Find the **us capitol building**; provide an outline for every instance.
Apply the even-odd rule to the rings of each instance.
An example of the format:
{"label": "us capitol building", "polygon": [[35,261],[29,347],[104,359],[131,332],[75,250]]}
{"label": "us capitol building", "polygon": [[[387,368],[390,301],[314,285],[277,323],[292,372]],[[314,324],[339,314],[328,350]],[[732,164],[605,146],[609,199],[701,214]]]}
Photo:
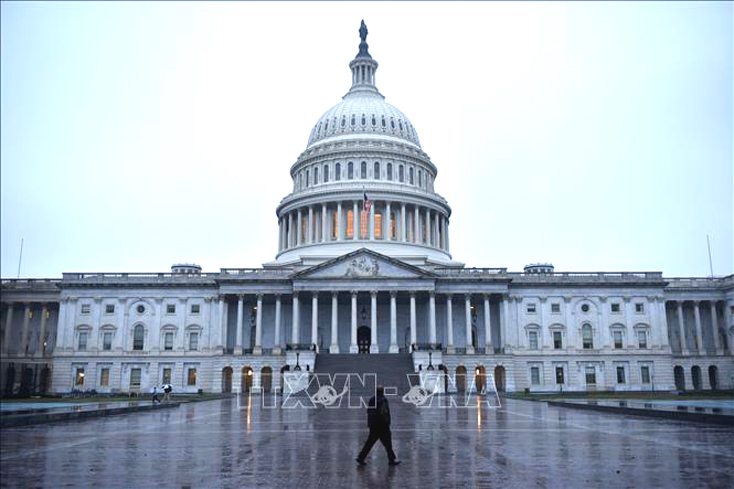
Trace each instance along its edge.
{"label": "us capitol building", "polygon": [[64,273],[61,279],[2,279],[2,357],[0,387],[4,394],[84,391],[111,392],[148,391],[151,386],[171,382],[177,392],[217,392],[278,389],[285,370],[313,371],[319,356],[390,354],[408,357],[415,371],[438,368],[457,380],[446,387],[450,391],[483,387],[490,377],[499,391],[670,390],[734,388],[734,275],[721,278],[667,278],[660,272],[556,272],[551,264],[533,264],[516,273],[503,268],[467,268],[450,255],[450,205],[434,188],[438,168],[422,149],[415,126],[400,110],[386,102],[375,83],[378,64],[369,53],[363,22],[358,55],[350,62],[351,89],[315,122],[306,147],[289,170],[294,189],[277,205],[278,249],[274,260],[257,269],[225,268],[206,274],[196,265],[176,264],[169,273]]}

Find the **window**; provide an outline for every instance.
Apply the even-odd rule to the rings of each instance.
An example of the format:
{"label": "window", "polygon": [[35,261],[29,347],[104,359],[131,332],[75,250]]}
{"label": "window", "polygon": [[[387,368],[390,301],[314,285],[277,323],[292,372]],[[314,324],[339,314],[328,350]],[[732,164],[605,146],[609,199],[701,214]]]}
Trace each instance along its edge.
{"label": "window", "polygon": [[347,213],[346,230],[346,238],[348,239],[352,239],[354,235],[354,226],[353,211],[348,211]]}
{"label": "window", "polygon": [[141,384],[141,369],[139,368],[132,368],[130,374],[130,389],[139,389]]}
{"label": "window", "polygon": [[645,365],[640,367],[641,381],[644,384],[649,384],[650,382],[650,373],[649,366]]}
{"label": "window", "polygon": [[379,162],[375,162],[374,164],[373,173],[373,177],[375,180],[379,180],[381,175],[379,174],[381,173],[380,164]]}
{"label": "window", "polygon": [[423,186],[423,179],[422,177],[423,175],[421,170],[418,170],[418,186],[421,187]]}
{"label": "window", "polygon": [[594,385],[596,384],[596,380],[595,367],[591,366],[587,366],[585,370],[585,376],[586,384],[589,385]]}
{"label": "window", "polygon": [[340,181],[341,179],[341,165],[340,163],[336,163],[335,168],[335,173],[334,177],[335,181]]}
{"label": "window", "polygon": [[353,163],[351,162],[348,163],[347,172],[347,177],[349,180],[353,179]]}
{"label": "window", "polygon": [[176,308],[175,304],[168,304],[166,307],[166,313],[169,314],[175,314],[176,310]]}
{"label": "window", "polygon": [[527,313],[534,314],[536,313],[536,304],[534,303],[528,303],[526,307],[526,309]]}
{"label": "window", "polygon": [[134,327],[133,338],[133,350],[143,350],[144,342],[144,329],[142,325],[138,325]]}
{"label": "window", "polygon": [[531,384],[534,385],[540,385],[540,371],[539,367],[533,366],[535,367],[531,367]]}
{"label": "window", "polygon": [[399,175],[399,180],[401,183],[404,182],[404,166],[400,164],[398,173]]}
{"label": "window", "polygon": [[162,384],[166,384],[171,383],[172,369],[170,368],[165,368],[163,369],[162,378]]}
{"label": "window", "polygon": [[113,332],[104,332],[103,335],[103,350],[108,351],[112,350],[111,349],[113,336]]}
{"label": "window", "polygon": [[164,339],[164,350],[173,350],[174,333],[172,332],[165,332]]}
{"label": "window", "polygon": [[197,332],[191,332],[189,336],[189,350],[195,351],[198,350],[198,345],[199,333]]}
{"label": "window", "polygon": [[314,167],[313,170],[313,185],[318,184],[318,167]]}
{"label": "window", "polygon": [[620,304],[618,303],[612,303],[611,306],[611,312],[614,313],[620,313]]}
{"label": "window", "polygon": [[305,186],[308,187],[309,187],[310,183],[310,170],[307,169],[305,172]]}
{"label": "window", "polygon": [[409,168],[409,184],[413,185],[414,183],[414,170],[411,166],[411,168]]}
{"label": "window", "polygon": [[613,334],[614,344],[614,348],[617,349],[622,349],[623,347],[623,335],[621,331],[614,331]]}
{"label": "window", "polygon": [[373,126],[376,126],[377,124],[375,115],[373,113],[371,121]]}
{"label": "window", "polygon": [[84,314],[90,314],[90,304],[82,304],[81,307],[81,313]]}
{"label": "window", "polygon": [[86,351],[87,347],[87,343],[88,333],[86,332],[81,332],[79,333],[78,342],[78,350],[81,351]]}
{"label": "window", "polygon": [[622,366],[617,366],[616,370],[617,380],[617,384],[624,384],[626,383],[625,378],[625,368]]}
{"label": "window", "polygon": [[392,167],[392,163],[388,163],[387,166],[387,180],[392,181],[393,179]]}
{"label": "window", "polygon": [[583,304],[581,307],[582,312],[587,313],[589,310],[589,305],[587,304]]}
{"label": "window", "polygon": [[84,368],[80,367],[77,367],[76,370],[75,377],[75,381],[74,383],[75,387],[83,387],[84,385],[85,372]]}
{"label": "window", "polygon": [[352,126],[356,125],[356,116],[353,114],[351,117],[351,124]]}
{"label": "window", "polygon": [[366,118],[364,114],[362,114],[361,121],[361,123],[363,126],[366,125]]}
{"label": "window", "polygon": [[562,385],[565,384],[565,378],[564,371],[563,367],[559,366],[558,365],[555,369],[556,384]]}
{"label": "window", "polygon": [[34,312],[32,311],[28,311],[28,318],[30,319],[34,318]]}
{"label": "window", "polygon": [[635,312],[639,314],[640,314],[644,313],[644,303],[635,303]]}
{"label": "window", "polygon": [[198,304],[192,304],[190,310],[192,315],[193,314],[200,314],[200,305]]}
{"label": "window", "polygon": [[361,164],[360,175],[361,179],[367,179],[367,163],[363,161]]}
{"label": "window", "polygon": [[328,183],[329,181],[329,167],[326,165],[324,165],[323,172],[323,179],[324,183]]}
{"label": "window", "polygon": [[105,307],[105,313],[108,314],[114,314],[115,310],[115,305],[113,304],[106,304]]}
{"label": "window", "polygon": [[341,122],[341,126],[342,128],[345,127],[346,123],[346,116],[344,115],[343,114]]}
{"label": "window", "polygon": [[529,349],[534,350],[538,350],[538,333],[535,331],[530,331],[529,334]]}
{"label": "window", "polygon": [[551,313],[557,314],[560,313],[560,304],[558,303],[552,303],[551,306]]}
{"label": "window", "polygon": [[554,331],[553,334],[553,339],[554,349],[562,349],[562,333],[559,331]]}
{"label": "window", "polygon": [[108,368],[103,368],[101,369],[100,378],[100,386],[103,387],[109,387],[109,377],[110,369]]}
{"label": "window", "polygon": [[197,376],[197,372],[196,368],[189,368],[188,372],[187,381],[187,385],[190,386],[196,386]]}
{"label": "window", "polygon": [[585,323],[582,328],[583,349],[593,349],[593,333],[591,325]]}
{"label": "window", "polygon": [[139,314],[143,314],[145,311],[145,307],[142,305],[138,305],[136,309]]}
{"label": "window", "polygon": [[638,330],[637,332],[638,344],[639,349],[647,349],[647,332],[644,330]]}

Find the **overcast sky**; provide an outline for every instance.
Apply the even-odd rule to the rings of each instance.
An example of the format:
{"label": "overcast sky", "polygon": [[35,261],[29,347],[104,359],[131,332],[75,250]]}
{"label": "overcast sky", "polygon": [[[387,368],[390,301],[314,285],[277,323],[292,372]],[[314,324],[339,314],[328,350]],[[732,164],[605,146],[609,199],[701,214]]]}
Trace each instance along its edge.
{"label": "overcast sky", "polygon": [[223,267],[256,267],[273,259],[277,250],[276,204],[293,189],[288,170],[305,146],[314,122],[347,92],[352,78],[347,64],[358,53],[360,19],[366,20],[370,53],[380,64],[375,80],[382,94],[412,120],[425,150],[439,169],[435,188],[452,205],[451,252],[468,266],[521,268],[530,262],[549,261],[559,270],[586,271],[657,270],[668,276],[701,276],[710,274],[705,235],[711,235],[714,274],[733,273],[732,3],[586,3],[295,2],[255,3],[78,3],[2,2],[1,75],[1,276],[16,277],[21,238],[25,238],[21,277],[59,277],[63,271],[167,271],[173,262],[196,262],[211,272]]}

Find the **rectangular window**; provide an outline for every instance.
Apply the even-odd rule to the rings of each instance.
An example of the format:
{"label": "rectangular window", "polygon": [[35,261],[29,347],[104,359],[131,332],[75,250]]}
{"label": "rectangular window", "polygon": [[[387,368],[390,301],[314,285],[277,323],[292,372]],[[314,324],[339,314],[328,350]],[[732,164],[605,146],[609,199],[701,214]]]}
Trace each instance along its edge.
{"label": "rectangular window", "polygon": [[375,239],[382,239],[382,213],[375,213],[374,232]]}
{"label": "rectangular window", "polygon": [[191,314],[199,314],[200,312],[200,305],[198,304],[192,304],[191,307]]}
{"label": "rectangular window", "polygon": [[196,368],[189,368],[188,372],[187,381],[187,385],[190,386],[196,386],[197,376],[197,372]]}
{"label": "rectangular window", "polygon": [[565,378],[564,371],[563,367],[558,366],[555,368],[556,384],[562,385],[565,384]]}
{"label": "rectangular window", "polygon": [[369,231],[369,214],[364,210],[360,212],[360,239],[367,239]]}
{"label": "rectangular window", "polygon": [[81,351],[86,351],[88,334],[87,332],[81,332],[79,333],[78,342],[78,350]]}
{"label": "rectangular window", "polygon": [[614,313],[620,313],[620,304],[618,303],[612,303],[611,306],[611,312]]}
{"label": "rectangular window", "polygon": [[105,313],[108,314],[114,314],[115,310],[115,305],[113,304],[106,304],[105,307]]}
{"label": "rectangular window", "polygon": [[617,366],[616,371],[617,379],[617,383],[620,384],[624,384],[626,383],[625,378],[625,368],[622,366]]}
{"label": "rectangular window", "polygon": [[635,303],[635,312],[640,314],[644,313],[644,303]]}
{"label": "rectangular window", "polygon": [[591,366],[590,367],[586,367],[585,372],[585,376],[586,384],[589,385],[595,385],[596,383],[595,367]]}
{"label": "rectangular window", "polygon": [[167,384],[171,383],[172,369],[170,368],[165,368],[163,369],[162,378],[162,384]]}
{"label": "rectangular window", "polygon": [[641,330],[637,332],[638,342],[638,347],[641,349],[647,349],[647,332],[643,330]]}
{"label": "rectangular window", "polygon": [[354,229],[353,222],[354,224],[353,214],[354,216],[353,211],[349,210],[351,211],[347,211],[346,233],[346,238],[348,239],[352,239],[354,235]]}
{"label": "rectangular window", "polygon": [[174,333],[172,332],[166,332],[164,336],[164,350],[173,350]]}
{"label": "rectangular window", "polygon": [[552,303],[551,306],[551,313],[557,314],[560,313],[560,304],[558,303]]}
{"label": "rectangular window", "polygon": [[103,335],[103,350],[108,351],[112,350],[111,349],[113,336],[113,332],[104,332]]}
{"label": "rectangular window", "polygon": [[532,314],[536,313],[536,304],[534,303],[528,303],[526,307],[527,313],[531,313]]}
{"label": "rectangular window", "polygon": [[529,334],[529,349],[534,350],[538,350],[538,333],[535,331],[530,331]]}
{"label": "rectangular window", "polygon": [[562,333],[558,331],[554,331],[553,334],[554,349],[562,349]]}
{"label": "rectangular window", "polygon": [[390,217],[389,230],[389,234],[390,238],[394,240],[397,239],[396,215],[393,211],[392,211]]}
{"label": "rectangular window", "polygon": [[84,387],[85,372],[84,368],[80,367],[79,366],[76,370],[75,379],[75,384],[74,382],[75,387]]}
{"label": "rectangular window", "polygon": [[621,331],[615,331],[613,332],[614,344],[614,348],[617,349],[622,349],[623,347],[623,335]]}
{"label": "rectangular window", "polygon": [[176,310],[176,306],[173,304],[168,304],[166,307],[166,313],[169,314],[175,314]]}
{"label": "rectangular window", "polygon": [[100,386],[103,387],[109,387],[109,375],[110,369],[108,368],[103,368],[101,369],[100,378]]}
{"label": "rectangular window", "polygon": [[81,307],[81,313],[84,314],[90,314],[90,304],[82,304]]}
{"label": "rectangular window", "polygon": [[189,349],[193,351],[199,350],[198,349],[198,345],[199,333],[197,332],[191,332],[189,338]]}
{"label": "rectangular window", "polygon": [[335,240],[338,239],[338,233],[339,229],[338,226],[338,222],[339,216],[337,212],[334,212],[330,215],[332,215],[331,236],[331,240]]}
{"label": "rectangular window", "polygon": [[531,367],[531,384],[534,385],[540,385],[540,371],[539,367]]}
{"label": "rectangular window", "polygon": [[650,374],[649,367],[645,365],[640,367],[641,378],[641,382],[644,384],[649,384],[650,382]]}
{"label": "rectangular window", "polygon": [[139,389],[141,384],[141,369],[139,368],[133,368],[132,370],[131,368],[130,379],[130,388],[133,389]]}

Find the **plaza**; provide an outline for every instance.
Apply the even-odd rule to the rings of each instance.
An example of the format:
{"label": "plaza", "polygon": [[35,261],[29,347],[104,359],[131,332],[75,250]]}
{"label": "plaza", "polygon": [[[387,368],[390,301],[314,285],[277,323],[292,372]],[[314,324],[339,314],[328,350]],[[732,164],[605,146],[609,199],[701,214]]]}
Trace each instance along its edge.
{"label": "plaza", "polygon": [[643,418],[552,407],[540,402],[504,399],[501,408],[489,408],[484,404],[464,409],[418,408],[391,397],[393,445],[402,464],[396,468],[388,467],[384,450],[378,443],[368,458],[366,467],[358,467],[353,459],[367,435],[365,409],[297,409],[263,408],[260,396],[241,395],[228,399],[185,404],[178,408],[70,423],[65,422],[5,429],[1,440],[3,468],[0,483],[4,487],[194,487],[494,487],[523,488],[638,487],[642,488],[727,487],[734,485],[734,432],[731,427]]}

